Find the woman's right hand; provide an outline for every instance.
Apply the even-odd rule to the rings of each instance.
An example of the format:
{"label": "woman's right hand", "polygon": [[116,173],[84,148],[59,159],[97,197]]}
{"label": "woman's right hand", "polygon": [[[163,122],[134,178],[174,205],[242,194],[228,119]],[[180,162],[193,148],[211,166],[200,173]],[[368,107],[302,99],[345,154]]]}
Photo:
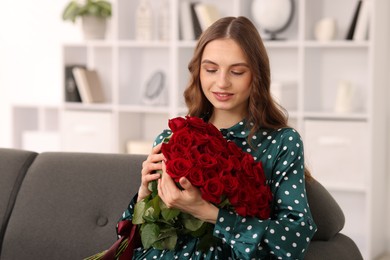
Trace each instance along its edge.
{"label": "woman's right hand", "polygon": [[161,149],[162,143],[158,144],[152,149],[151,153],[143,163],[142,165],[141,178],[141,185],[138,192],[138,196],[137,201],[139,201],[143,199],[148,196],[151,192],[148,188],[148,185],[150,181],[156,180],[160,178],[160,174],[155,174],[156,171],[162,169],[162,163],[161,163],[165,156],[161,153]]}

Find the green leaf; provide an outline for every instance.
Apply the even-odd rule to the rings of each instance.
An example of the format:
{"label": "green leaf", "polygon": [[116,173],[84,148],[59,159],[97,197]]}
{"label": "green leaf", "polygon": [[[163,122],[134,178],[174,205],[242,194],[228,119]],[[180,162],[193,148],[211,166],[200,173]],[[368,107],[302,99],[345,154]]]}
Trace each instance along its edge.
{"label": "green leaf", "polygon": [[161,199],[159,203],[159,207],[161,210],[161,214],[164,220],[169,221],[170,221],[177,217],[181,212],[180,210],[173,208],[168,208],[165,203],[164,203]]}
{"label": "green leaf", "polygon": [[159,219],[161,210],[160,209],[159,204],[161,200],[158,195],[151,200],[146,203],[145,210],[143,217],[147,222],[155,222]]}
{"label": "green leaf", "polygon": [[137,225],[145,222],[143,218],[143,216],[145,213],[146,208],[146,204],[145,200],[141,200],[135,204],[134,212],[133,216],[132,223]]}
{"label": "green leaf", "polygon": [[177,241],[178,236],[176,231],[173,229],[168,230],[170,231],[162,232],[160,233],[159,240],[154,243],[153,246],[155,248],[161,250],[165,249],[172,250],[175,248]]}
{"label": "green leaf", "polygon": [[146,249],[150,248],[158,239],[160,232],[160,230],[157,224],[151,223],[145,223],[147,224],[143,224],[143,226],[141,234],[141,240],[144,247]]}
{"label": "green leaf", "polygon": [[183,212],[183,223],[185,228],[191,231],[196,231],[201,228],[204,222],[205,221],[203,221],[192,216],[193,215],[185,214]]}
{"label": "green leaf", "polygon": [[190,232],[190,234],[194,237],[199,237],[203,236],[206,232],[212,232],[212,228],[210,231],[210,227],[212,226],[210,223],[204,222],[200,228],[194,231]]}
{"label": "green leaf", "polygon": [[161,210],[161,214],[164,220],[169,221],[177,217],[181,212],[180,210],[173,208],[166,208],[168,209],[163,209]]}

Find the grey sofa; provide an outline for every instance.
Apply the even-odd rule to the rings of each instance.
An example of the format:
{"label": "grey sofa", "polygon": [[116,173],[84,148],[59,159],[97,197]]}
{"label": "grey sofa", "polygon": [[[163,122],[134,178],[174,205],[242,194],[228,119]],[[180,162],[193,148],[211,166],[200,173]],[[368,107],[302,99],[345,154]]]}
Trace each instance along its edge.
{"label": "grey sofa", "polygon": [[[30,151],[0,148],[0,260],[41,259],[81,259],[108,248],[116,240],[115,229],[116,222],[139,186],[141,165],[146,156],[141,155],[78,153],[49,152],[40,154]],[[344,224],[344,216],[338,205],[326,190],[316,180],[307,184],[308,197],[314,219],[318,226],[318,231],[310,245],[305,259],[360,260],[362,257],[355,243],[348,237],[340,233]]]}

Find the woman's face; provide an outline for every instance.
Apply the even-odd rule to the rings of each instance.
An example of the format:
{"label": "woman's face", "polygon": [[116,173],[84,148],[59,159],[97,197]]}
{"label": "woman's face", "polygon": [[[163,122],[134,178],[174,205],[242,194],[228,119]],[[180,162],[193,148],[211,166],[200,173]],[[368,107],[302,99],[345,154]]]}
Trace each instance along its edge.
{"label": "woman's face", "polygon": [[201,59],[200,78],[202,89],[206,97],[214,107],[214,111],[222,110],[242,116],[246,116],[248,102],[250,93],[250,86],[252,79],[252,73],[250,69],[245,55],[238,44],[233,39],[218,39],[208,43],[205,48]]}

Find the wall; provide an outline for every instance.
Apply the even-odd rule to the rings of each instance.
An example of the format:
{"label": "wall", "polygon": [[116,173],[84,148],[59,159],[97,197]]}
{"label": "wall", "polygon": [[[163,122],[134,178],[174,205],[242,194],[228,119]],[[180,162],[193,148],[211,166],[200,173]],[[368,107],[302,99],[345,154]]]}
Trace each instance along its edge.
{"label": "wall", "polygon": [[68,22],[63,22],[61,18],[62,11],[69,0],[42,1],[20,0],[16,1],[6,0],[1,3],[2,14],[0,16],[0,118],[1,125],[0,134],[0,147],[11,147],[12,132],[11,123],[11,104],[59,104],[61,97],[61,45],[64,41],[81,39],[81,34],[78,27]]}

